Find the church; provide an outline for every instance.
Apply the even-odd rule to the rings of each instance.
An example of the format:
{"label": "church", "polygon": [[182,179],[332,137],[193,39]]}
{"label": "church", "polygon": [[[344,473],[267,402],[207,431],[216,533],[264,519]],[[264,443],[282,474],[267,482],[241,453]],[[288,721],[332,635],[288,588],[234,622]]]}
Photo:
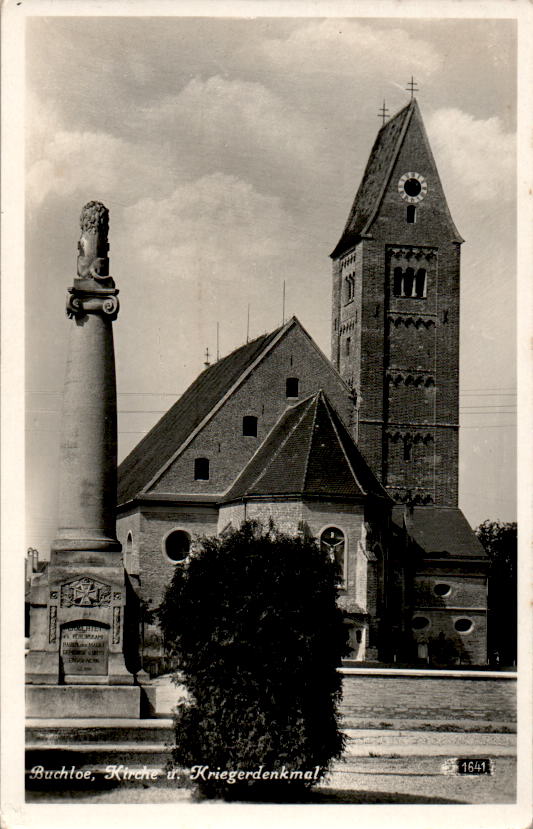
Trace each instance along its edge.
{"label": "church", "polygon": [[[458,506],[459,382],[459,302],[461,237],[453,222],[415,97],[378,132],[345,226],[332,254],[331,359],[322,353],[296,317],[208,366],[124,460],[118,470],[117,532],[132,587],[146,608],[156,609],[173,572],[203,535],[222,534],[247,519],[272,520],[284,532],[310,534],[338,561],[342,575],[340,602],[348,628],[352,661],[375,663],[450,666],[487,664],[487,556]],[[144,625],[144,667],[154,675],[165,667],[156,625]]]}

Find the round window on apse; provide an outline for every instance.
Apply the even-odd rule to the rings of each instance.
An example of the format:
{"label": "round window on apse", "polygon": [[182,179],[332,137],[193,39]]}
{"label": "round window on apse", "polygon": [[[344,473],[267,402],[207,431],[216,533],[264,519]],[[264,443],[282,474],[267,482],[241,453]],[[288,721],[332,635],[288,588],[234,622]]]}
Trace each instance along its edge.
{"label": "round window on apse", "polygon": [[426,617],[420,616],[415,616],[412,621],[412,628],[415,630],[421,630],[429,626],[429,621]]}
{"label": "round window on apse", "polygon": [[190,550],[190,543],[191,539],[189,534],[183,530],[175,530],[168,535],[165,541],[165,551],[167,556],[172,562],[177,563],[184,561]]}
{"label": "round window on apse", "polygon": [[473,624],[471,620],[467,618],[461,618],[456,620],[454,627],[460,633],[466,633],[470,632],[473,628]]}

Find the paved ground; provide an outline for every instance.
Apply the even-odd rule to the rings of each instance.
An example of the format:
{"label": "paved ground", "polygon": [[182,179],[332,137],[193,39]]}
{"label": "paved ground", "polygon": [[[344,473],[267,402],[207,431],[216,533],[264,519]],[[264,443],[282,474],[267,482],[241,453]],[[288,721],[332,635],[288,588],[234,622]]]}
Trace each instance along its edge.
{"label": "paved ground", "polygon": [[[311,794],[308,802],[337,803],[512,803],[515,799],[515,736],[510,734],[472,734],[417,731],[397,731],[359,730],[348,732],[349,741],[343,761],[336,763],[332,773]],[[187,778],[179,782],[167,779],[162,770],[157,781],[123,781],[116,783],[104,780],[76,788],[76,783],[54,784],[54,790],[28,790],[27,802],[149,803],[190,802],[194,798]],[[493,774],[464,778],[444,773],[443,765],[452,757],[487,757],[493,760]],[[140,767],[134,756],[120,759],[132,768]]]}
{"label": "paved ground", "polygon": [[[485,722],[473,717],[465,718],[461,708],[442,721],[432,718],[402,716],[397,710],[391,709],[391,716],[378,716],[371,712],[359,717],[353,712],[347,720],[348,743],[343,760],[335,764],[331,774],[310,793],[308,802],[321,803],[474,804],[497,803],[514,803],[516,795],[516,725],[511,716],[505,720],[495,717]],[[58,753],[53,768],[60,768],[63,759],[67,768],[69,753],[76,767],[102,769],[89,784],[64,783],[55,785],[34,783],[27,793],[27,802],[141,803],[157,804],[191,802],[194,796],[187,775],[178,780],[169,780],[163,770],[166,754],[164,744],[171,741],[171,710],[181,693],[170,681],[169,676],[157,679],[156,721],[125,722],[129,736],[128,744],[121,741],[114,749],[116,753],[104,760],[105,745],[100,746],[94,756],[99,756],[102,763],[123,763],[131,769],[147,766],[160,769],[157,781],[108,781],[104,780],[105,766],[93,765],[94,735],[86,734],[87,743],[76,743],[77,756],[68,750],[73,744],[55,747],[67,750],[67,755]],[[447,760],[459,757],[492,758],[494,774],[469,777],[460,777],[445,773],[443,767]],[[146,737],[135,744],[135,731],[148,725],[153,729],[148,745]],[[88,730],[98,725],[95,720],[84,723]],[[104,725],[120,727],[121,721],[117,720]],[[64,727],[69,724],[63,720],[56,723]],[[35,721],[32,726],[38,730],[39,721]],[[83,721],[75,721],[78,729]],[[162,734],[167,729],[168,739]]]}

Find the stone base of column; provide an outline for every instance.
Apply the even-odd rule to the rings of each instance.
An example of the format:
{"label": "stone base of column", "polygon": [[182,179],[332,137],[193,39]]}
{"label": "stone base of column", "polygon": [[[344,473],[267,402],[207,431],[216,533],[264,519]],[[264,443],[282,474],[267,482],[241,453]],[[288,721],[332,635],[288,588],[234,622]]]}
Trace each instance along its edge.
{"label": "stone base of column", "polygon": [[121,718],[138,719],[141,715],[141,690],[140,686],[103,685],[26,685],[26,715],[28,719],[56,719]]}

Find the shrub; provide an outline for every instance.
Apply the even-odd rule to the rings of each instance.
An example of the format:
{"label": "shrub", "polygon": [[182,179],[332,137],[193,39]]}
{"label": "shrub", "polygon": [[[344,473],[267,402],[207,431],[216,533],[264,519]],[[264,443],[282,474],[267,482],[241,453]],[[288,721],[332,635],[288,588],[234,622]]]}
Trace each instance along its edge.
{"label": "shrub", "polygon": [[341,696],[341,678],[336,669],[347,650],[342,614],[336,605],[339,575],[336,566],[312,539],[282,535],[271,525],[266,531],[257,523],[249,522],[224,537],[206,538],[183,566],[178,566],[158,612],[167,650],[179,660],[179,676],[189,692],[188,701],[179,705],[175,722],[176,744],[173,750],[173,763],[185,767],[208,767],[209,771],[258,771],[313,772],[313,780],[237,780],[197,779],[199,793],[229,799],[289,799],[319,780],[344,749],[344,738],[338,727],[338,707]]}

